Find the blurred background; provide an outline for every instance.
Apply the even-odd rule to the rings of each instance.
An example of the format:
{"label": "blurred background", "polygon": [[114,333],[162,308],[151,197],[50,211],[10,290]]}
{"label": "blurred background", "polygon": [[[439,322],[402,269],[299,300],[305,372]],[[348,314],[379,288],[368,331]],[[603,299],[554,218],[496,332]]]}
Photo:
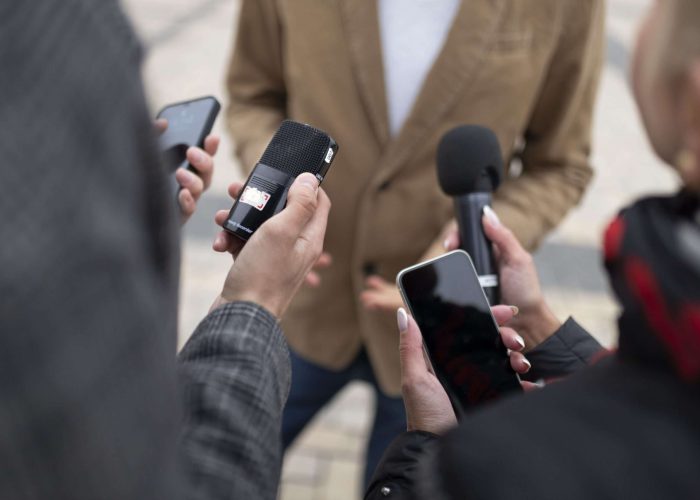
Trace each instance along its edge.
{"label": "blurred background", "polygon": [[[596,169],[596,176],[583,202],[550,237],[535,256],[547,298],[561,320],[572,314],[607,346],[614,346],[616,307],[610,298],[601,265],[600,246],[602,229],[619,208],[642,194],[672,191],[676,185],[675,177],[656,160],[647,144],[629,89],[627,73],[637,26],[651,0],[608,0],[607,31],[607,59],[597,105],[593,162]],[[153,116],[164,104],[209,94],[216,95],[225,106],[224,74],[230,54],[239,5],[239,0],[122,0],[146,48],[144,75]],[[366,433],[373,401],[369,390],[361,383],[354,383],[345,389],[328,409],[319,414],[287,454],[280,497],[284,500],[351,499],[362,498],[358,487]],[[205,194],[195,215],[185,228],[183,241],[180,334],[181,344],[204,316],[219,290],[231,258],[211,252],[211,243],[217,231],[212,219],[216,210],[230,208],[231,202],[226,191],[228,183],[242,178],[221,118],[214,129],[222,136],[212,188]]]}

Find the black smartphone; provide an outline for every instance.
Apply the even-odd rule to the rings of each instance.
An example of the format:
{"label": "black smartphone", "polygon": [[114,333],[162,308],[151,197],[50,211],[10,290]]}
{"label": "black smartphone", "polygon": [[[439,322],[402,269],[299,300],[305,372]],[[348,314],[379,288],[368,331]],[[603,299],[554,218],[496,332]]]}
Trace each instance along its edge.
{"label": "black smartphone", "polygon": [[507,350],[502,342],[498,328],[472,262],[468,254],[460,249],[403,270],[398,274],[397,283],[406,304],[421,330],[423,338],[423,344],[436,376],[448,393],[458,416],[473,409],[480,404],[497,399],[505,394],[521,391],[520,380],[511,367]]}
{"label": "black smartphone", "polygon": [[[165,118],[168,122],[168,128],[159,138],[161,149],[163,153],[166,166],[172,174],[179,168],[184,168],[197,172],[186,159],[187,148],[194,146],[202,148],[206,137],[210,134],[221,107],[216,98],[211,96],[206,96],[165,106],[157,115],[158,119]],[[174,182],[176,190],[180,188]]]}

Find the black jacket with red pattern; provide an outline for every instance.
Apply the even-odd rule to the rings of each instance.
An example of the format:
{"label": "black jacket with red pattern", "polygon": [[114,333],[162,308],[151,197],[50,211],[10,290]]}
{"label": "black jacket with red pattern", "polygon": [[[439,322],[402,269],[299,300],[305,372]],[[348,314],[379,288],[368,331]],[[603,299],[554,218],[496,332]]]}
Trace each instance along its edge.
{"label": "black jacket with red pattern", "polygon": [[[681,499],[700,498],[700,258],[700,203],[696,194],[682,193],[672,198],[654,198],[641,201],[626,211],[611,225],[606,236],[606,262],[613,287],[621,304],[619,352],[562,381],[535,392],[495,404],[464,419],[459,427],[442,439],[426,433],[405,433],[391,445],[377,471],[365,499],[511,499]],[[569,323],[549,342],[559,342],[583,334]],[[564,359],[549,345],[549,361]],[[539,366],[536,356],[530,355],[534,367]]]}

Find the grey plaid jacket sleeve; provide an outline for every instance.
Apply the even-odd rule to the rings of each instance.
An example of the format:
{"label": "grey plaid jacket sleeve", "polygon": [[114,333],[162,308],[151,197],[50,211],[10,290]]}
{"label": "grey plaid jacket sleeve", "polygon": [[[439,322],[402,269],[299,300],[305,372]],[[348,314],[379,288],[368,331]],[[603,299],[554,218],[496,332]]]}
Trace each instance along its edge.
{"label": "grey plaid jacket sleeve", "polygon": [[179,355],[180,371],[185,392],[185,423],[182,446],[190,480],[190,498],[223,499],[275,499],[277,494],[282,458],[280,431],[282,411],[289,392],[291,370],[287,344],[275,317],[255,303],[237,302],[220,307],[208,315],[198,327]]}

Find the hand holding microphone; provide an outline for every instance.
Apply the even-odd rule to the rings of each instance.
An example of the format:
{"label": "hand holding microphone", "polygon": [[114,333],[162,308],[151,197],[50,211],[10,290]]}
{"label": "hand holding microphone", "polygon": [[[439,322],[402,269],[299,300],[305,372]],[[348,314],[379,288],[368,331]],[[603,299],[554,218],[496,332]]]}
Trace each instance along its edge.
{"label": "hand holding microphone", "polygon": [[320,184],[323,180],[335,157],[339,146],[329,135],[308,125],[285,119],[277,131],[250,175],[223,225],[224,230],[246,242],[264,222],[279,212],[285,207],[288,191],[297,176],[305,172],[313,174]]}
{"label": "hand holding microphone", "polygon": [[493,305],[500,303],[498,275],[490,245],[483,232],[481,221],[484,211],[492,202],[492,192],[496,190],[500,183],[503,167],[500,146],[494,132],[484,127],[467,125],[452,129],[442,139],[437,150],[437,167],[439,183],[443,191],[454,198],[455,213],[460,234],[461,248],[470,255],[489,302]]}
{"label": "hand holding microphone", "polygon": [[[498,276],[490,246],[481,229],[481,218],[484,208],[491,203],[491,193],[498,187],[503,167],[499,143],[493,132],[483,127],[475,126],[460,126],[450,131],[442,138],[437,151],[437,162],[438,178],[443,191],[454,198],[455,213],[463,249],[469,253],[488,299],[492,305],[499,303],[498,290]],[[366,308],[391,310],[402,304],[401,297],[394,285],[377,276],[371,276],[366,281],[367,288],[360,297]],[[433,256],[424,254],[425,259]]]}
{"label": "hand holding microphone", "polygon": [[[527,350],[532,349],[545,340],[562,325],[551,311],[545,301],[532,257],[520,244],[514,234],[503,224],[491,207],[486,206],[481,223],[486,237],[492,245],[495,262],[498,270],[501,300],[502,303],[516,305],[520,311],[508,324],[524,338]],[[455,226],[449,233],[445,241],[445,250],[450,251],[460,248],[460,230]]]}
{"label": "hand holding microphone", "polygon": [[[215,240],[214,249],[220,252],[231,251],[235,259],[226,279],[222,292],[213,305],[212,309],[229,302],[240,301],[254,302],[264,307],[278,318],[282,316],[297,290],[321,254],[331,202],[319,185],[318,181],[311,173],[303,173],[297,177],[289,189],[286,208],[263,224],[246,243],[229,233],[222,231]],[[219,211],[215,219],[219,226],[228,218],[229,211]],[[242,187],[239,182],[231,186],[230,193],[235,196],[239,195]]]}
{"label": "hand holding microphone", "polygon": [[561,324],[548,307],[544,299],[535,267],[531,256],[520,244],[512,232],[502,224],[491,206],[492,192],[499,186],[502,168],[500,148],[496,137],[490,129],[477,126],[460,126],[444,135],[438,149],[438,175],[442,189],[445,193],[454,197],[457,227],[452,229],[445,241],[445,250],[450,251],[460,247],[469,253],[491,304],[503,303],[517,306],[521,312],[509,324],[524,337],[528,350],[534,347],[553,334]]}
{"label": "hand holding microphone", "polygon": [[211,308],[233,301],[250,301],[260,304],[279,318],[285,311],[299,287],[322,256],[323,241],[331,202],[319,186],[334,159],[338,146],[327,134],[308,125],[286,120],[281,125],[245,184],[235,183],[229,189],[229,194],[236,200],[231,210],[218,212],[214,221],[225,229],[216,238],[213,249],[220,252],[230,252],[235,259],[220,296]]}

